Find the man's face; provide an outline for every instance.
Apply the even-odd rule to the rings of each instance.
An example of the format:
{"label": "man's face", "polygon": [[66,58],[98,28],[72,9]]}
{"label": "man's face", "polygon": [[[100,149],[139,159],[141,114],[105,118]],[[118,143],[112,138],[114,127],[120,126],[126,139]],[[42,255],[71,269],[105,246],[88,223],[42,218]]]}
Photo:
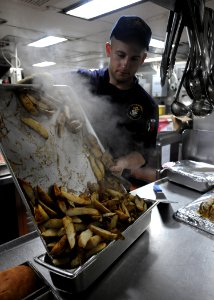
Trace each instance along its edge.
{"label": "man's face", "polygon": [[109,70],[110,78],[110,82],[114,84],[122,83],[125,84],[130,85],[131,82],[133,82],[133,78],[139,67],[144,61],[147,55],[144,49],[143,49],[138,45],[134,43],[126,43],[116,39],[113,37],[111,41],[111,46],[108,42],[106,45],[106,52],[108,57],[110,57]]}

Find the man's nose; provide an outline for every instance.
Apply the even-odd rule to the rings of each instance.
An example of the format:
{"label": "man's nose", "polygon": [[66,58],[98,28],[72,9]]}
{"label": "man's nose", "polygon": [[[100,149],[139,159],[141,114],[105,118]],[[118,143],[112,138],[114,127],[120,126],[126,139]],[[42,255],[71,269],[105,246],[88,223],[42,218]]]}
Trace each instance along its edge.
{"label": "man's nose", "polygon": [[130,62],[129,63],[129,59],[128,57],[124,58],[123,63],[123,65],[124,69],[126,67],[127,68],[128,67]]}

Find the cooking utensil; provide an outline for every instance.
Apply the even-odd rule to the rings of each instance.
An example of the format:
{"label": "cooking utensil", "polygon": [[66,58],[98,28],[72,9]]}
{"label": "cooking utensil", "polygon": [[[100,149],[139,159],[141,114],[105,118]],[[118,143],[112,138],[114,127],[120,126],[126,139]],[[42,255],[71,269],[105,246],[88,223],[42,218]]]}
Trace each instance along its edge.
{"label": "cooking utensil", "polygon": [[163,86],[165,83],[166,78],[169,66],[170,60],[170,56],[173,44],[177,30],[181,18],[181,14],[178,14],[180,13],[170,11],[169,19],[168,20],[167,31],[166,35],[164,53],[163,51],[161,66],[160,70],[161,80],[161,85]]}
{"label": "cooking utensil", "polygon": [[202,100],[194,101],[192,107],[192,111],[195,116],[204,117],[211,114],[213,110],[213,105],[206,99],[200,99]]}
{"label": "cooking utensil", "polygon": [[158,184],[154,184],[153,187],[153,191],[154,191],[156,196],[156,200],[167,200],[166,196],[165,195],[162,190]]}
{"label": "cooking utensil", "polygon": [[192,113],[190,108],[182,103],[178,101],[178,99],[180,92],[182,86],[184,81],[185,77],[190,61],[191,52],[190,50],[189,54],[184,71],[178,87],[175,98],[171,106],[171,110],[174,115],[177,116],[190,116],[191,114]]}
{"label": "cooking utensil", "polygon": [[152,199],[142,198],[147,202],[158,202],[156,201],[163,203],[178,203],[178,201],[169,200],[165,199],[155,199],[157,200]]}
{"label": "cooking utensil", "polygon": [[182,16],[181,18],[178,30],[176,37],[176,38],[172,52],[170,59],[169,69],[168,73],[168,77],[171,78],[175,63],[176,57],[176,55],[178,48],[180,40],[184,27],[184,22]]}

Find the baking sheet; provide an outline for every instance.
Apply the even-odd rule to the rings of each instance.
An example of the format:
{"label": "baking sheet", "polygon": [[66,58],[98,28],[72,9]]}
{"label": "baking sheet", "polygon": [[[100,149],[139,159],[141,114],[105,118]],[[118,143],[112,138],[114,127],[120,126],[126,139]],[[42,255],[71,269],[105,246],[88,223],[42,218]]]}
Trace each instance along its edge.
{"label": "baking sheet", "polygon": [[205,192],[210,189],[214,186],[214,165],[201,162],[198,162],[190,160],[180,160],[182,161],[178,161],[171,166],[170,165],[167,169],[167,175],[169,180],[183,185],[194,189],[203,192]]}
{"label": "baking sheet", "polygon": [[198,228],[210,234],[214,235],[214,222],[212,222],[208,219],[201,216],[198,212],[199,207],[202,202],[209,200],[209,199],[214,197],[214,190],[211,190],[200,197],[186,206],[182,208],[181,208],[174,214],[175,218],[188,224]]}
{"label": "baking sheet", "polygon": [[[36,183],[46,190],[54,183],[64,186],[68,189],[72,189],[78,193],[84,190],[88,181],[94,182],[96,180],[92,171],[83,146],[83,138],[82,131],[75,134],[66,129],[61,138],[56,133],[56,121],[61,105],[65,104],[70,106],[71,112],[79,106],[70,88],[54,87],[49,92],[54,99],[57,99],[59,104],[56,111],[52,116],[48,116],[41,114],[35,117],[30,115],[19,102],[17,95],[17,90],[24,89],[24,84],[23,87],[18,86],[16,91],[16,86],[11,89],[1,89],[0,114],[0,131],[1,149],[5,159],[6,160],[14,178],[20,178],[28,180],[31,183]],[[21,122],[20,117],[31,117],[35,119],[48,129],[49,133],[49,137],[46,141],[36,133]],[[86,126],[90,131],[91,129],[86,121]]]}

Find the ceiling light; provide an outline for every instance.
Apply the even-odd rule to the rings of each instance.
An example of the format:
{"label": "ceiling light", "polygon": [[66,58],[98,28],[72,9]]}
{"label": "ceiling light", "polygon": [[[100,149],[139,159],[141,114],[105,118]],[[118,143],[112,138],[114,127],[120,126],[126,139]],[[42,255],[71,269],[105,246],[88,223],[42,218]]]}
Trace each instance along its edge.
{"label": "ceiling light", "polygon": [[28,46],[39,47],[44,47],[56,44],[67,40],[66,38],[62,38],[53,36],[48,36],[32,43],[28,44]]}
{"label": "ceiling light", "polygon": [[33,64],[34,67],[44,67],[51,66],[57,64],[54,62],[44,61],[44,62]]}
{"label": "ceiling light", "polygon": [[155,39],[152,38],[150,42],[149,46],[157,48],[164,48],[165,47],[165,43],[163,41]]}
{"label": "ceiling light", "polygon": [[162,57],[156,57],[152,58],[146,58],[144,62],[146,63],[149,62],[157,62],[162,60]]}
{"label": "ceiling light", "polygon": [[73,5],[63,10],[63,12],[72,16],[78,17],[89,20],[94,18],[105,14],[119,9],[142,1],[143,0],[101,0],[103,1],[97,0],[91,0],[93,1],[88,1],[81,4],[77,6],[78,5]]}

